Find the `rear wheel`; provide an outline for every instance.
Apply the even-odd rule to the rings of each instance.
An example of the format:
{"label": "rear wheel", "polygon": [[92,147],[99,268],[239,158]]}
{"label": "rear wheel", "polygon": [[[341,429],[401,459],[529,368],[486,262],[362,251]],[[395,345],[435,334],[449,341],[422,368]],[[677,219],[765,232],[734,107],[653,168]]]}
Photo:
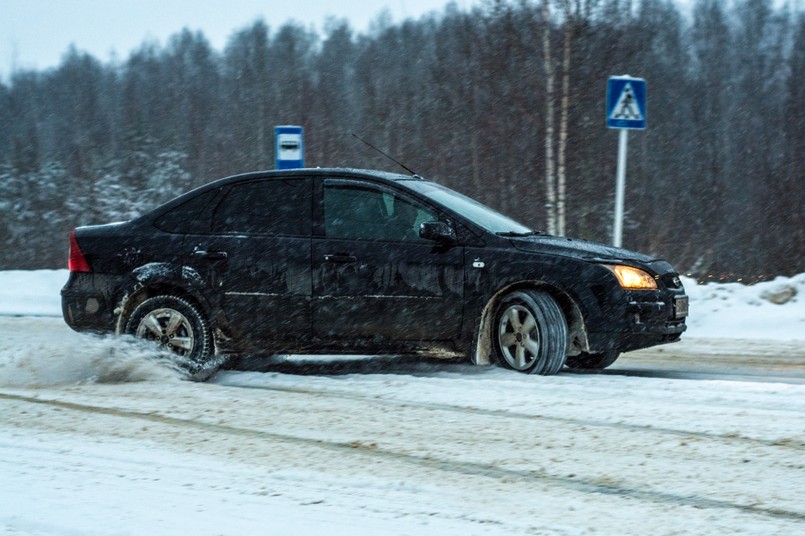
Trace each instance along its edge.
{"label": "rear wheel", "polygon": [[547,293],[535,291],[517,291],[509,294],[502,299],[497,309],[494,339],[499,362],[504,366],[525,373],[548,375],[556,374],[564,364],[567,346],[567,323],[557,302]]}
{"label": "rear wheel", "polygon": [[616,351],[610,351],[596,354],[586,353],[582,353],[578,355],[568,357],[565,364],[568,368],[575,369],[603,369],[613,364],[618,358],[620,354]]}
{"label": "rear wheel", "polygon": [[176,365],[185,372],[190,379],[201,381],[206,380],[216,372],[220,365],[215,358],[211,330],[208,321],[198,308],[186,299],[171,295],[161,295],[146,299],[134,309],[126,324],[125,333],[156,343],[165,350],[173,354]]}

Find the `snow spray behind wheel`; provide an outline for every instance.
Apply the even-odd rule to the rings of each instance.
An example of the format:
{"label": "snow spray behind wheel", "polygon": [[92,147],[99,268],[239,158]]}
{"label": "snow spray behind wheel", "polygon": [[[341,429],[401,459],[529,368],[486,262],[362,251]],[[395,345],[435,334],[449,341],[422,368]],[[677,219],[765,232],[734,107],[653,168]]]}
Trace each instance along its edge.
{"label": "snow spray behind wheel", "polygon": [[8,340],[0,341],[0,387],[40,387],[100,383],[117,383],[146,381],[167,382],[179,381],[182,375],[174,366],[171,359],[153,345],[133,338],[110,336],[80,335],[70,337],[59,345],[49,344],[44,341],[32,341]]}

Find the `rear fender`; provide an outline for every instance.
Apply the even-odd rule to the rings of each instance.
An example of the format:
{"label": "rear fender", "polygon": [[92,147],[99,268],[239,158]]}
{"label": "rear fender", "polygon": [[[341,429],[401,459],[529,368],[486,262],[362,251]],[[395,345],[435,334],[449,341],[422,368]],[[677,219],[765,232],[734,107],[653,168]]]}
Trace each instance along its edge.
{"label": "rear fender", "polygon": [[129,316],[140,303],[149,297],[159,294],[170,294],[187,297],[192,297],[202,308],[205,313],[209,315],[210,308],[203,294],[205,286],[204,280],[197,271],[191,268],[169,263],[148,263],[134,269],[120,289],[117,304],[114,313],[117,318],[115,333],[120,334],[124,332],[126,322]]}

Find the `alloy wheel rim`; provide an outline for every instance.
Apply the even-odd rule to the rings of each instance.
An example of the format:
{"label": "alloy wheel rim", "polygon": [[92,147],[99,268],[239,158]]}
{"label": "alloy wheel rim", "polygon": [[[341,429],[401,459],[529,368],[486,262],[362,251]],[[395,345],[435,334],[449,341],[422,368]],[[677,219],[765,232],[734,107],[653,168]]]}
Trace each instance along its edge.
{"label": "alloy wheel rim", "polygon": [[528,309],[520,305],[510,305],[500,317],[498,333],[498,341],[501,352],[508,365],[517,370],[527,370],[534,364],[538,357],[540,342],[536,319]]}
{"label": "alloy wheel rim", "polygon": [[190,322],[185,315],[174,309],[168,308],[161,308],[150,312],[143,317],[138,326],[135,335],[141,338],[157,343],[163,348],[181,356],[185,356],[191,353],[195,345],[195,339]]}

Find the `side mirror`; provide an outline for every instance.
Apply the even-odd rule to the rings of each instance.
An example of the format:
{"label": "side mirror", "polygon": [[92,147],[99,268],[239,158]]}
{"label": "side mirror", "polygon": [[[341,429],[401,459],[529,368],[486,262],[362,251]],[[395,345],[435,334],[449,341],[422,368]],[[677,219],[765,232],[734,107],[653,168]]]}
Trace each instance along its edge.
{"label": "side mirror", "polygon": [[419,236],[424,239],[434,241],[446,245],[453,245],[457,241],[455,232],[448,224],[438,221],[427,221],[420,224]]}

